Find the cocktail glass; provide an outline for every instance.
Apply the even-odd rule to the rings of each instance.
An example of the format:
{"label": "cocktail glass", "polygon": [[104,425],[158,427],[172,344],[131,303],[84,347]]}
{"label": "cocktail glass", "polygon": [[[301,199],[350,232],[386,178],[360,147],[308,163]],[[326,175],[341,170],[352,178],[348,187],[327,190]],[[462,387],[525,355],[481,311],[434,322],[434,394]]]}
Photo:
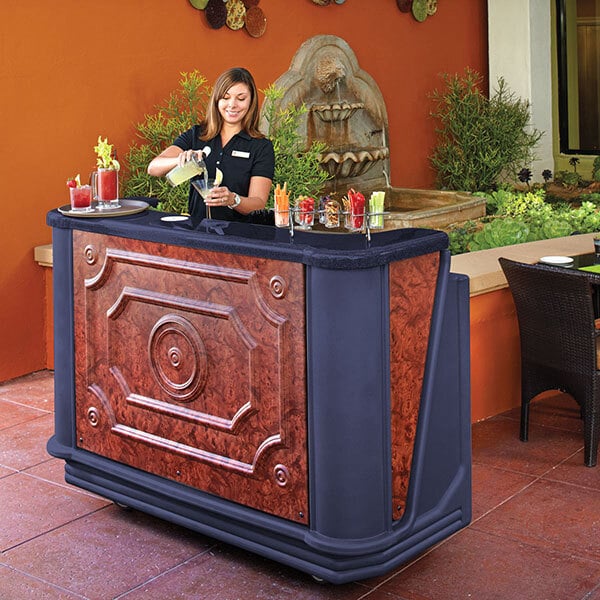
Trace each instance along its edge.
{"label": "cocktail glass", "polygon": [[69,188],[71,209],[72,212],[89,212],[93,211],[92,205],[92,189],[90,185],[84,185],[82,186]]}
{"label": "cocktail glass", "polygon": [[[214,178],[206,179],[202,177],[191,182],[194,187],[202,197],[205,201],[209,193],[216,185],[216,181]],[[207,218],[211,220],[211,207],[208,205],[206,205],[206,210]]]}

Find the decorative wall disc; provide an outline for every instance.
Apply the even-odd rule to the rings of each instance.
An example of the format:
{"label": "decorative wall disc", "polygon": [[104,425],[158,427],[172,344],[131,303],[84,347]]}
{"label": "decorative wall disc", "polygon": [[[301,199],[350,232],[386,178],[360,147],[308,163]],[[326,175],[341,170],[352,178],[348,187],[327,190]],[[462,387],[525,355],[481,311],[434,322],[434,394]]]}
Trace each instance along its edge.
{"label": "decorative wall disc", "polygon": [[411,11],[412,5],[412,0],[395,0],[397,1],[397,5],[398,7],[401,12],[405,12],[407,13]]}
{"label": "decorative wall disc", "polygon": [[225,4],[220,0],[208,0],[205,10],[206,18],[211,28],[218,29],[222,27],[226,24],[227,14],[227,9]]}
{"label": "decorative wall disc", "polygon": [[245,23],[246,9],[242,1],[243,0],[229,0],[227,4],[227,14],[226,23],[229,28],[233,30],[241,29]]}
{"label": "decorative wall disc", "polygon": [[246,14],[246,20],[245,24],[247,32],[253,37],[257,38],[262,36],[266,29],[267,22],[266,17],[261,8],[257,6],[254,6],[247,9]]}
{"label": "decorative wall disc", "polygon": [[428,15],[427,8],[427,0],[413,0],[412,5],[412,13],[414,17],[417,21],[422,22],[426,19]]}

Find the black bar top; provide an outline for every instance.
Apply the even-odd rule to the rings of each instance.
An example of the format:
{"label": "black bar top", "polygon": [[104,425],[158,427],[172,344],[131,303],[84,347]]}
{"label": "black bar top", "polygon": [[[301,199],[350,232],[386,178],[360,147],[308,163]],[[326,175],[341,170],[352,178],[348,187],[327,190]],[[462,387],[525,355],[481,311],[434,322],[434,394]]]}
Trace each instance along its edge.
{"label": "black bar top", "polygon": [[160,219],[167,213],[149,209],[139,213],[125,216],[88,218],[65,216],[55,209],[47,213],[47,224],[54,228],[79,230],[121,237],[215,251],[297,262],[322,268],[347,270],[369,268],[421,255],[448,249],[448,237],[444,232],[428,229],[412,228],[378,231],[372,229],[370,242],[362,233],[336,233],[295,230],[293,237],[287,228],[206,219],[199,221],[189,218],[185,221],[167,222]]}

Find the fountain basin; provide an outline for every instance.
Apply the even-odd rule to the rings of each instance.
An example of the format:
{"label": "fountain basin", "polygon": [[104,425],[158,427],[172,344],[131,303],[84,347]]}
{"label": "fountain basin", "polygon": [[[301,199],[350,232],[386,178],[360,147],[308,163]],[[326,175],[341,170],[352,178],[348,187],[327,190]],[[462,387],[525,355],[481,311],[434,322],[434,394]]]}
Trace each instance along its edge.
{"label": "fountain basin", "polygon": [[334,179],[358,177],[367,173],[376,162],[381,161],[389,156],[389,149],[387,148],[376,148],[360,150],[336,151],[330,151],[320,156],[320,161],[321,165]]}
{"label": "fountain basin", "polygon": [[358,110],[364,108],[364,103],[353,103],[344,102],[340,103],[313,105],[310,110],[315,113],[323,122],[343,121],[348,119]]}
{"label": "fountain basin", "polygon": [[452,224],[485,217],[486,207],[485,199],[466,192],[431,190],[424,190],[392,187],[386,189],[385,210],[392,213],[385,218],[385,229],[393,229],[411,227],[421,227],[437,229],[442,229]]}

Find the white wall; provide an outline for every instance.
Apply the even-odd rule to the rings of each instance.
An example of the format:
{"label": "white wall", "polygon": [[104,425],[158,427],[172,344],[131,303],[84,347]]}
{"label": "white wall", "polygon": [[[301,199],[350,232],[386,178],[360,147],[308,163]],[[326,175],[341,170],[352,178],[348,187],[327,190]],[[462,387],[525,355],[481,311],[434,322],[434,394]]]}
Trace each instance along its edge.
{"label": "white wall", "polygon": [[490,93],[497,87],[497,79],[503,76],[509,89],[521,98],[529,101],[531,105],[532,126],[545,133],[536,150],[537,159],[530,167],[535,181],[542,181],[541,172],[545,169],[554,170],[552,139],[551,30],[552,25],[550,0],[488,0],[488,29]]}

